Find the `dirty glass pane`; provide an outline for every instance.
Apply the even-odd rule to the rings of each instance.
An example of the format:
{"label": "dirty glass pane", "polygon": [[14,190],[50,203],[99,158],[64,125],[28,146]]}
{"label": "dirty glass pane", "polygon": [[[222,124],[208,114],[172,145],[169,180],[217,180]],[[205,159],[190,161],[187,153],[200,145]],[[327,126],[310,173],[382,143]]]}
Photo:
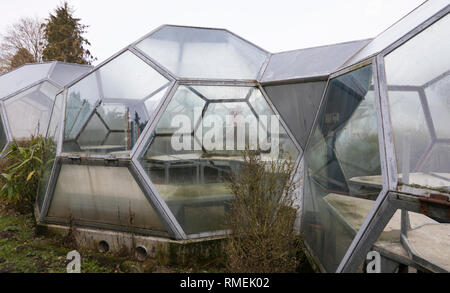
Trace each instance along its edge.
{"label": "dirty glass pane", "polygon": [[49,211],[47,215],[48,219],[65,223],[69,223],[71,218],[91,225],[107,224],[129,230],[133,228],[138,228],[164,232],[166,231],[159,217],[126,167],[87,166],[81,165],[62,165]]}
{"label": "dirty glass pane", "polygon": [[[450,60],[447,55],[450,50],[450,41],[447,36],[450,25],[450,16],[446,15],[385,57],[385,64],[391,120],[393,130],[399,180],[401,184],[418,185],[430,188],[447,188],[450,184],[444,184],[440,181],[435,181],[433,173],[450,174],[450,161],[446,159],[448,150],[445,146],[449,144],[450,133],[448,127],[450,112],[450,102],[448,92],[450,88]],[[444,159],[440,162],[437,158]]]}
{"label": "dirty glass pane", "polygon": [[348,248],[369,212],[382,187],[381,168],[377,127],[377,121],[372,76],[372,66],[369,65],[335,78],[330,81],[312,138],[305,155],[305,163],[303,225],[305,240],[314,255],[327,272],[335,272]]}
{"label": "dirty glass pane", "polygon": [[4,74],[0,76],[0,98],[3,98],[37,82],[41,80],[46,78],[51,67],[53,63],[43,63],[41,64],[28,64],[21,67],[17,69]]}
{"label": "dirty glass pane", "polygon": [[[231,87],[213,86],[206,87],[198,86],[193,90],[185,86],[180,86],[161,117],[146,149],[140,156],[139,161],[160,195],[166,202],[168,206],[186,233],[191,234],[219,231],[225,229],[225,217],[232,197],[227,181],[231,173],[237,171],[242,162],[241,151],[250,144],[250,137],[257,137],[259,131],[248,132],[250,128],[242,126],[253,122],[257,126],[256,112],[248,101],[239,99],[235,102],[234,97],[254,91],[256,104],[266,102],[257,88],[248,87],[244,91],[240,86],[234,91]],[[262,160],[270,160],[274,158],[270,149],[270,153],[262,152]],[[212,148],[207,148],[206,142],[211,138],[212,142],[223,142]],[[239,149],[237,137],[241,134],[245,139],[241,149]],[[177,115],[183,117],[183,123],[176,122]],[[201,99],[195,91],[203,92],[205,96]],[[268,135],[266,129],[261,135]],[[266,108],[266,112],[271,115],[271,111]],[[196,128],[193,134],[192,131],[194,124]],[[215,88],[218,93],[212,93]],[[218,95],[224,95],[217,100]]]}
{"label": "dirty glass pane", "polygon": [[55,97],[59,89],[53,86],[49,82],[45,82],[20,93],[6,100],[5,103],[5,107],[11,132],[14,138],[19,139],[26,139],[33,135],[45,135],[46,133]]}
{"label": "dirty glass pane", "polygon": [[229,79],[256,79],[261,67],[265,60],[267,55],[264,51],[224,30],[170,26],[165,26],[146,39],[140,42],[136,47],[165,67],[170,71],[179,77],[192,78]]}
{"label": "dirty glass pane", "polygon": [[244,100],[249,98],[254,91],[258,89],[254,88],[244,87],[239,87],[223,86],[219,88],[216,86],[193,86],[188,88],[201,97],[210,100],[223,100],[236,99],[240,99]]}

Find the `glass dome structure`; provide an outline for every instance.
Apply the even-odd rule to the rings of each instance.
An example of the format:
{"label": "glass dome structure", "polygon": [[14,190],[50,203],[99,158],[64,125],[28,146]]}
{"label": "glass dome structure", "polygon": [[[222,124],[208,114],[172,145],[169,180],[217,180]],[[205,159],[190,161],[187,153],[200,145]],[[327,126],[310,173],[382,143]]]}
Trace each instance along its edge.
{"label": "glass dome structure", "polygon": [[225,234],[227,228],[225,216],[232,196],[227,183],[230,173],[238,168],[242,161],[240,154],[245,147],[263,149],[263,160],[271,160],[280,157],[298,162],[303,151],[258,82],[270,57],[269,53],[224,29],[217,29],[164,25],[119,52],[88,73],[67,85],[56,99],[47,134],[49,149],[37,202],[40,220],[45,223],[66,224],[73,222],[80,226],[122,231],[127,231],[176,239],[186,239]]}
{"label": "glass dome structure", "polygon": [[1,110],[0,137],[0,147],[3,151],[13,139],[19,140],[28,138],[32,135],[46,135],[48,125],[56,94],[66,85],[71,81],[90,70],[91,66],[72,64],[60,62],[49,62],[45,63],[26,64],[0,76],[0,106]]}
{"label": "glass dome structure", "polygon": [[[368,43],[341,66],[329,78],[321,104],[305,149],[304,166],[302,229],[309,252],[320,270],[328,272],[355,272],[361,267],[370,249],[375,247],[385,259],[392,259],[392,249],[404,250],[404,263],[413,264],[419,270],[437,272],[450,271],[450,257],[448,249],[450,194],[450,141],[447,137],[450,113],[449,98],[450,42],[446,36],[450,28],[449,2],[438,1],[427,1]],[[418,235],[429,239],[427,246],[417,240]],[[440,257],[433,255],[432,251],[440,251]]]}

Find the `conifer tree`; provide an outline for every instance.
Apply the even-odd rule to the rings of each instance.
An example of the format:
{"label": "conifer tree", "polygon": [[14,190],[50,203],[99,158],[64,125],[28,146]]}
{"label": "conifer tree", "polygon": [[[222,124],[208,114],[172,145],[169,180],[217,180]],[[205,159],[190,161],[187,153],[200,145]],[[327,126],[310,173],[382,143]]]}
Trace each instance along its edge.
{"label": "conifer tree", "polygon": [[90,44],[89,41],[82,36],[85,33],[88,26],[81,24],[81,19],[73,17],[74,11],[65,1],[63,4],[55,9],[54,13],[49,15],[49,17],[44,24],[44,36],[46,40],[46,46],[43,52],[43,57],[44,61],[60,61],[81,64],[90,64],[95,60],[88,49],[84,48]]}

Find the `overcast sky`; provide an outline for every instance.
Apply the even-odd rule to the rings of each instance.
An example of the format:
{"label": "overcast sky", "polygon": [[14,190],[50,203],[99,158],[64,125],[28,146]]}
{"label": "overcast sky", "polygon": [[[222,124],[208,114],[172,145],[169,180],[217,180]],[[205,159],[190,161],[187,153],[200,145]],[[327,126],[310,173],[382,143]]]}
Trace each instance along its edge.
{"label": "overcast sky", "polygon": [[[374,37],[423,2],[425,0],[219,0],[74,0],[68,1],[75,10],[75,16],[82,19],[83,23],[89,25],[86,37],[92,43],[91,51],[99,63],[135,40],[162,24],[175,24],[226,28],[271,52],[277,52]],[[7,26],[21,17],[34,16],[45,18],[62,0],[0,0],[0,32],[4,32]]]}

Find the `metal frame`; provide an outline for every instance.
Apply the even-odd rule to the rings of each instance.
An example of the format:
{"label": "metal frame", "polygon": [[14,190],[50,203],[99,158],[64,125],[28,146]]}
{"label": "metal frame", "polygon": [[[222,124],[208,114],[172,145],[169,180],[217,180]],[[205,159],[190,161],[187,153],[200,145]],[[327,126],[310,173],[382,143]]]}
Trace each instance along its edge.
{"label": "metal frame", "polygon": [[[397,209],[402,209],[403,214],[407,210],[421,213],[419,199],[411,200],[415,191],[417,196],[423,196],[424,192],[409,188],[408,190],[398,189],[399,184],[397,176],[398,172],[395,148],[393,138],[393,132],[390,117],[390,109],[388,99],[388,89],[384,67],[384,57],[393,51],[449,13],[450,4],[380,52],[331,74],[330,79],[356,69],[368,62],[373,64],[377,117],[380,155],[383,187],[364,223],[350,245],[336,272],[355,272],[362,263],[366,254],[375,242]],[[439,266],[419,257],[409,245],[405,236],[407,229],[407,221],[403,218],[402,225],[402,242],[412,258],[419,266],[429,270],[442,271]],[[324,102],[323,97],[308,140],[306,149],[308,149],[312,133],[316,126],[318,117]],[[438,209],[434,209],[431,213],[436,216],[446,217]],[[433,121],[428,121],[427,125],[431,126]],[[422,105],[425,97],[421,97]],[[426,117],[427,121],[432,117]],[[328,89],[329,84],[325,87]]]}

